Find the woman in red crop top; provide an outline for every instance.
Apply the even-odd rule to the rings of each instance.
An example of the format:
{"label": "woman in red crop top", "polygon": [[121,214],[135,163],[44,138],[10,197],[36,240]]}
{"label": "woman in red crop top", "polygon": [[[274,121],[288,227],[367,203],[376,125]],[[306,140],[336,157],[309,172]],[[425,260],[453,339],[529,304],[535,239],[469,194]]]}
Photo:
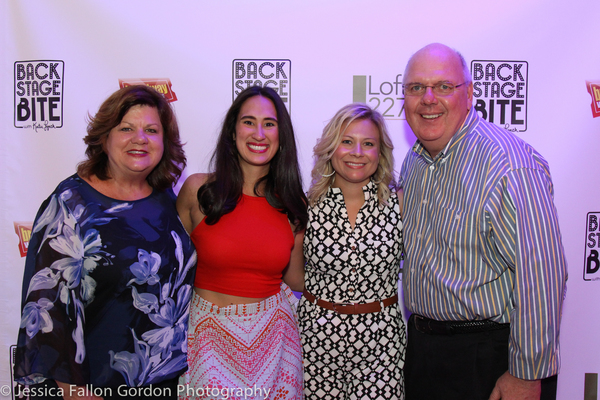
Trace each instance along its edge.
{"label": "woman in red crop top", "polygon": [[228,111],[211,162],[213,173],[191,175],[182,186],[177,203],[178,212],[197,249],[198,265],[191,308],[188,338],[188,372],[180,378],[180,399],[224,397],[265,398],[279,395],[287,399],[303,399],[302,353],[293,303],[296,299],[290,289],[301,292],[304,287],[304,274],[302,246],[307,219],[307,200],[302,190],[294,135],[290,117],[280,97],[271,88],[251,87],[240,93]]}

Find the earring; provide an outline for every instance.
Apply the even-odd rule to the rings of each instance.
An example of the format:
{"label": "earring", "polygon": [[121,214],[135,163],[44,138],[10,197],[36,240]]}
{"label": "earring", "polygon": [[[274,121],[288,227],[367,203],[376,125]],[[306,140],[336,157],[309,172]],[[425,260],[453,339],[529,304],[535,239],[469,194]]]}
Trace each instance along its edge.
{"label": "earring", "polygon": [[321,174],[323,178],[324,177],[329,177],[333,176],[336,172],[334,168],[333,168],[330,159],[327,164],[327,165],[331,166],[331,167],[333,171],[329,174]]}

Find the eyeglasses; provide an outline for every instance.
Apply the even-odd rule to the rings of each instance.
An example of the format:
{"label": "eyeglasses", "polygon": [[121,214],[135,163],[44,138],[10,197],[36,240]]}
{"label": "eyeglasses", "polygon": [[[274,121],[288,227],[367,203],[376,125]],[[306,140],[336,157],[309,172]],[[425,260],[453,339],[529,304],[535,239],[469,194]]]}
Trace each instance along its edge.
{"label": "eyeglasses", "polygon": [[445,82],[441,82],[434,85],[426,85],[419,83],[414,83],[403,85],[403,91],[405,95],[410,96],[421,96],[425,94],[427,88],[432,88],[432,92],[436,95],[441,96],[449,96],[453,94],[455,89],[466,84],[466,82],[457,85],[453,85],[450,83]]}

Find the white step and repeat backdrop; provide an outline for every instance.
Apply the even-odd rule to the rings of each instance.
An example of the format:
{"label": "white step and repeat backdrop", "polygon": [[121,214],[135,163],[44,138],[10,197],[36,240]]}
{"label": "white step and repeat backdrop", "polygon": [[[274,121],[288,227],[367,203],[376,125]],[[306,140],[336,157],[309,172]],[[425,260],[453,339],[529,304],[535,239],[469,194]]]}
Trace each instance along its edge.
{"label": "white step and repeat backdrop", "polygon": [[600,179],[598,171],[600,148],[600,3],[596,0],[570,1],[508,0],[503,2],[416,0],[308,0],[140,1],[1,0],[0,5],[1,46],[0,251],[2,278],[0,282],[0,398],[12,398],[10,356],[18,330],[22,272],[31,224],[38,207],[60,181],[75,171],[75,165],[83,159],[86,115],[95,113],[101,102],[120,85],[140,82],[155,86],[169,98],[176,110],[189,162],[185,175],[206,170],[221,120],[237,92],[251,84],[273,85],[287,102],[297,134],[304,184],[307,189],[312,162],[312,149],[325,124],[342,105],[359,100],[378,108],[386,117],[394,140],[397,169],[415,139],[404,118],[401,85],[405,62],[414,51],[431,42],[442,42],[461,51],[471,66],[475,84],[475,106],[485,118],[514,131],[544,155],[551,165],[555,186],[556,200],[569,266],[569,279],[561,333],[562,368],[558,383],[559,400],[595,398],[597,390],[594,384],[600,371]]}

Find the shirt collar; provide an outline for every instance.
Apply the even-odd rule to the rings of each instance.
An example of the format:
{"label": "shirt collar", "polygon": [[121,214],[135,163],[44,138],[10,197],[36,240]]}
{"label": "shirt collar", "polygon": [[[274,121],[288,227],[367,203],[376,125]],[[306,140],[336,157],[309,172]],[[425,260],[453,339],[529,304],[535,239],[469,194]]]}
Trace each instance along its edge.
{"label": "shirt collar", "polygon": [[[365,202],[372,198],[377,198],[377,186],[372,179],[366,185],[362,187],[363,192],[365,197]],[[330,186],[328,192],[329,196],[333,198],[334,200],[344,202],[343,194],[340,188]]]}

